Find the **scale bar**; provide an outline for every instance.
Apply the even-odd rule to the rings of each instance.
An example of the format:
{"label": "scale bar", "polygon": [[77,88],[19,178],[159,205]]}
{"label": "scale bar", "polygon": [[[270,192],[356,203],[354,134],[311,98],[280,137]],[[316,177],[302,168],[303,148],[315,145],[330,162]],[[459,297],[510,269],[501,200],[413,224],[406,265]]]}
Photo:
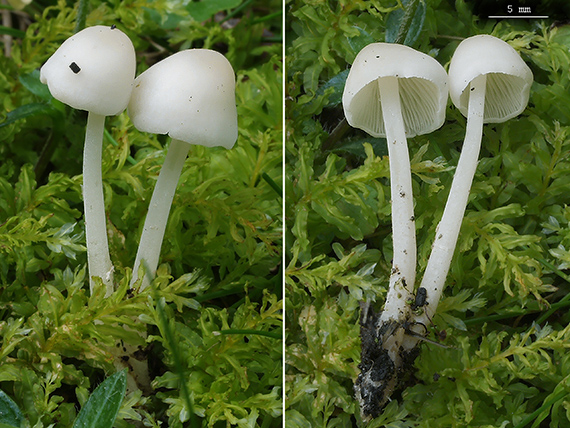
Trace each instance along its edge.
{"label": "scale bar", "polygon": [[515,16],[509,15],[491,15],[493,16],[488,16],[489,19],[529,19],[527,18],[536,19],[545,19],[549,18],[549,16],[535,15],[519,15]]}

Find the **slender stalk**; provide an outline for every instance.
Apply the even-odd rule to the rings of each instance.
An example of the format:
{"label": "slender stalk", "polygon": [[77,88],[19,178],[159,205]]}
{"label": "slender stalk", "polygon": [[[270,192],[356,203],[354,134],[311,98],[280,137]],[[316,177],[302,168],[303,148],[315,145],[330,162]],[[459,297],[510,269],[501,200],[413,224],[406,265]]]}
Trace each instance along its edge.
{"label": "slender stalk", "polygon": [[279,197],[283,197],[283,193],[282,190],[268,174],[262,171],[261,176],[266,182],[276,193]]}
{"label": "slender stalk", "polygon": [[404,125],[401,110],[399,92],[398,77],[385,77],[377,80],[386,133],[389,157],[391,188],[393,243],[393,256],[392,271],[389,288],[384,309],[381,316],[381,321],[394,320],[403,321],[410,310],[407,300],[411,298],[415,280],[416,252],[415,225],[413,210],[413,204],[411,170]]}
{"label": "slender stalk", "polygon": [[[174,195],[189,149],[190,145],[174,138],[171,143],[152,195],[136,257],[130,286],[133,287],[138,278],[139,267],[142,263],[146,271],[140,287],[141,291],[148,287],[155,276],[167,222]],[[135,384],[146,390],[151,390],[147,361],[135,361],[136,359],[130,358],[132,369],[132,376]],[[191,420],[194,418],[193,411],[186,385],[183,381],[182,386]],[[130,357],[135,354],[137,348],[125,344],[125,352],[121,356],[125,355]],[[163,319],[164,324],[168,335],[169,333],[167,320]],[[158,302],[159,315],[163,318],[164,314],[160,312],[162,308]],[[169,343],[174,346],[172,338],[166,337]],[[177,352],[176,346],[172,348],[173,354]],[[147,333],[140,335],[146,340]],[[180,376],[182,375],[178,366],[178,371]]]}
{"label": "slender stalk", "polygon": [[83,192],[88,262],[88,267],[90,279],[90,289],[93,294],[94,282],[92,276],[100,277],[107,288],[107,294],[111,294],[113,290],[113,266],[110,259],[106,226],[106,220],[102,181],[102,147],[105,116],[89,112],[86,130],[83,164]]}
{"label": "slender stalk", "polygon": [[[4,51],[4,56],[8,59],[11,55],[12,40],[12,35],[8,34],[3,35]],[[2,24],[4,27],[11,28],[12,26],[12,22],[11,11],[7,9],[3,9],[1,12],[2,20]],[[7,5],[7,0],[2,0],[2,5]]]}
{"label": "slender stalk", "polygon": [[138,272],[141,262],[146,269],[146,273],[139,290],[144,289],[150,285],[150,281],[154,278],[158,264],[162,243],[171,206],[174,195],[190,145],[180,140],[173,139],[171,143],[165,160],[157,181],[150,203],[134,265],[131,287],[138,278]]}
{"label": "slender stalk", "polygon": [[456,245],[470,190],[475,173],[481,145],[485,103],[486,75],[482,75],[471,81],[466,132],[464,143],[442,218],[436,230],[436,235],[432,250],[420,287],[424,287],[427,292],[427,305],[424,313],[420,315],[416,321],[427,324],[434,314],[444,288],[446,277],[450,267],[451,261]]}
{"label": "slender stalk", "polygon": [[79,0],[77,3],[77,14],[75,26],[74,33],[77,33],[85,28],[86,24],[86,17],[88,13],[89,0]]}

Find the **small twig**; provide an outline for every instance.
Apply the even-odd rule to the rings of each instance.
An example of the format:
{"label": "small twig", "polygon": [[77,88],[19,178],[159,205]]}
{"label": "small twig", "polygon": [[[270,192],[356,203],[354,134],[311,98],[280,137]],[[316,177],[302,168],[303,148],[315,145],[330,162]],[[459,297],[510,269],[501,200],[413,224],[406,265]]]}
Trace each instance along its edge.
{"label": "small twig", "polygon": [[141,54],[137,53],[137,57],[142,57],[149,66],[155,63],[154,58],[158,57],[162,57],[162,56],[169,51],[163,46],[159,44],[153,40],[149,37],[143,37],[143,39],[156,49],[156,52],[145,52]]}
{"label": "small twig", "polygon": [[[6,34],[3,36],[4,50],[4,54],[7,58],[11,56],[11,48],[13,39],[11,34]],[[12,22],[11,11],[7,9],[3,9],[1,13],[2,15],[2,25],[5,27],[12,28]],[[2,5],[7,5],[7,0],[2,0]]]}

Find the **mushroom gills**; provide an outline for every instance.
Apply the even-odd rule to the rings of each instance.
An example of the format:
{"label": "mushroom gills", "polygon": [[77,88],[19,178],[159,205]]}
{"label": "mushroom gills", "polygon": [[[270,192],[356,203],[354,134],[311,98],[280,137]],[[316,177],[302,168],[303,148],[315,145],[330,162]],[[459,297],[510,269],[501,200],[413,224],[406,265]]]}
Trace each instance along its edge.
{"label": "mushroom gills", "polygon": [[[418,131],[433,127],[431,118],[436,116],[439,109],[437,101],[438,95],[437,85],[428,80],[420,78],[398,78],[399,93],[400,103],[402,107],[401,112],[405,125],[406,135],[417,135]],[[386,132],[384,123],[382,119],[382,108],[379,103],[380,93],[377,79],[367,85],[353,97],[352,103],[354,110],[353,116],[359,122],[359,127],[375,137],[384,136]],[[415,108],[409,108],[411,104]]]}

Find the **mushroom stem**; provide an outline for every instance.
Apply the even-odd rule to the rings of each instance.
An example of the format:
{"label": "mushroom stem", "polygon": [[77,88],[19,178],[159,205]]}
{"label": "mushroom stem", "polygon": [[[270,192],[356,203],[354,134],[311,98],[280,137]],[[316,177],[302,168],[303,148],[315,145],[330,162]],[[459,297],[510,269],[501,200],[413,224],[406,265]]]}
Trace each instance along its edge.
{"label": "mushroom stem", "polygon": [[173,138],[157,181],[150,203],[139,245],[133,270],[133,277],[130,285],[133,286],[138,277],[138,272],[141,262],[145,267],[145,274],[140,287],[141,291],[150,285],[150,281],[154,278],[158,264],[162,244],[169,214],[175,191],[190,147],[188,143]]}
{"label": "mushroom stem", "polygon": [[384,77],[377,80],[388,147],[391,187],[393,243],[393,259],[389,290],[381,317],[382,322],[390,319],[403,321],[409,310],[408,299],[412,297],[415,278],[416,252],[415,225],[413,209],[411,170],[405,131],[400,102],[398,77]]}
{"label": "mushroom stem", "polygon": [[466,132],[464,143],[442,218],[436,230],[436,235],[431,254],[420,286],[426,288],[428,305],[416,321],[427,324],[435,312],[444,287],[447,274],[449,270],[469,196],[470,190],[475,173],[481,145],[485,105],[486,75],[480,75],[471,82],[469,90],[469,99]]}
{"label": "mushroom stem", "polygon": [[107,288],[107,296],[113,292],[113,266],[110,259],[106,226],[106,219],[102,181],[102,150],[105,116],[89,112],[88,116],[83,161],[83,192],[88,263],[90,282],[90,292],[94,293],[94,284],[93,277],[100,277]]}

